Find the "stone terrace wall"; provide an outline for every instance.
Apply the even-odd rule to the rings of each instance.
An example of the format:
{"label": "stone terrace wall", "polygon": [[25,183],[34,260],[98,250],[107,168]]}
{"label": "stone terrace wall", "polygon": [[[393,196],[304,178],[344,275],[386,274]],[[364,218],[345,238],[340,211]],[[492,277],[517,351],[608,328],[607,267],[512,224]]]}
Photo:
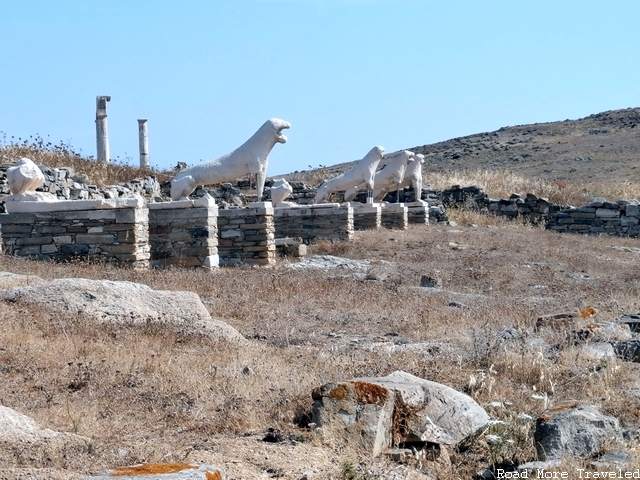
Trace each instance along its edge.
{"label": "stone terrace wall", "polygon": [[[4,254],[62,261],[78,259],[102,260],[139,268],[148,268],[150,255],[148,224],[148,209],[142,206],[142,198],[137,202],[133,199],[122,202],[118,207],[105,202],[93,201],[74,202],[76,210],[58,210],[48,207],[49,211],[32,212],[28,211],[0,214],[0,229]],[[39,202],[14,202],[17,203],[31,204]],[[69,205],[57,206],[63,209]]]}
{"label": "stone terrace wall", "polygon": [[300,237],[306,244],[316,239],[341,240],[352,240],[354,232],[354,209],[349,205],[342,205],[335,203],[328,203],[304,206],[282,207],[275,208],[275,222],[276,234],[277,238],[294,237]]}
{"label": "stone terrace wall", "polygon": [[220,260],[220,265],[235,265],[243,263],[253,265],[275,265],[275,242],[274,211],[271,202],[258,202],[249,204],[247,208],[218,210],[218,252]]}

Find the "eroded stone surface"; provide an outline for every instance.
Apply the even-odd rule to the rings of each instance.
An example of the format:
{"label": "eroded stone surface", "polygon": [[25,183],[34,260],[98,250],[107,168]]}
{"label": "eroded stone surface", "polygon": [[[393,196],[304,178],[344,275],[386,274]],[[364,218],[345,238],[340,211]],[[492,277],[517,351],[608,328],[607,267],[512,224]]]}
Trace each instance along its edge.
{"label": "eroded stone surface", "polygon": [[8,168],[6,172],[7,181],[11,194],[15,197],[19,197],[29,192],[35,192],[35,190],[43,185],[44,181],[44,175],[37,165],[30,159],[24,157],[17,160],[12,167]]}

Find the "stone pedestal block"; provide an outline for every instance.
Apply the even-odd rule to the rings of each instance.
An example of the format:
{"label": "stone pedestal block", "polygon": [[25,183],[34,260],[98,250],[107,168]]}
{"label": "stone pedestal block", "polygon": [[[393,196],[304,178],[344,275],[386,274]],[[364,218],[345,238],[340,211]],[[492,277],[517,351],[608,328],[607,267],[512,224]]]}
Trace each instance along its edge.
{"label": "stone pedestal block", "polygon": [[198,267],[214,268],[219,266],[218,247],[218,208],[212,198],[203,198],[194,201],[190,200],[149,204],[149,239],[151,251],[151,263],[154,268],[165,268],[171,266]]}
{"label": "stone pedestal block", "polygon": [[408,225],[408,210],[404,203],[383,203],[381,219],[381,225],[386,228],[390,229],[405,230]]}

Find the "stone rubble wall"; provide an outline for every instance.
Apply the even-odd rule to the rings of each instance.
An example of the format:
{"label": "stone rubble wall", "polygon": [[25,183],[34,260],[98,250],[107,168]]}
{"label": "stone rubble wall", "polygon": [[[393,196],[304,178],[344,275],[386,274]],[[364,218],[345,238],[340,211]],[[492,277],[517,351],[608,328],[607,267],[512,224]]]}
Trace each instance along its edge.
{"label": "stone rubble wall", "polygon": [[533,223],[544,223],[548,218],[567,206],[552,204],[548,199],[529,194],[523,198],[518,194],[512,194],[509,199],[499,199],[490,197],[478,186],[462,187],[457,185],[443,191],[440,196],[445,206],[454,207],[465,206],[471,208],[478,209],[482,212],[512,218],[525,218]]}
{"label": "stone rubble wall", "polygon": [[593,198],[585,206],[579,207],[554,204],[547,199],[530,194],[523,197],[517,194],[512,194],[509,199],[497,199],[489,197],[477,186],[465,187],[455,186],[450,189],[443,191],[441,197],[444,204],[450,207],[463,205],[480,211],[510,218],[523,218],[533,223],[544,224],[547,229],[562,232],[588,234],[609,234],[636,237],[640,235],[640,203],[636,200],[619,200],[615,202],[610,202],[603,198]]}
{"label": "stone rubble wall", "polygon": [[204,267],[211,268],[219,266],[218,249],[218,207],[214,205],[206,205],[200,206],[195,202],[194,201],[168,202],[149,204],[149,239],[151,250],[151,266],[158,268],[164,268],[172,266],[191,267]]}
{"label": "stone rubble wall", "polygon": [[88,209],[88,210],[11,213],[0,214],[0,229],[4,254],[60,261],[69,261],[77,259],[103,260],[137,268],[148,268],[150,255],[147,208],[131,207]]}
{"label": "stone rubble wall", "polygon": [[[45,178],[44,185],[36,191],[51,193],[55,195],[60,199],[71,200],[106,199],[121,198],[136,194],[152,201],[159,201],[161,197],[161,188],[156,176],[151,176],[133,180],[125,184],[108,186],[104,188],[100,188],[95,185],[86,185],[81,178],[77,177],[74,169],[68,167],[58,168],[53,168],[42,165],[38,165]],[[0,213],[5,213],[4,200],[10,193],[6,178],[6,170],[12,165],[0,165]]]}
{"label": "stone rubble wall", "polygon": [[593,198],[585,207],[572,207],[559,211],[549,218],[547,228],[554,231],[575,233],[594,234],[602,233],[635,237],[640,235],[640,206],[637,200],[620,200],[614,203],[601,198]]}
{"label": "stone rubble wall", "polygon": [[294,237],[301,237],[304,243],[309,243],[316,239],[337,240],[352,240],[354,232],[354,210],[349,204],[342,205],[335,203],[287,207],[283,206],[276,208],[274,218],[276,233],[277,238]]}
{"label": "stone rubble wall", "polygon": [[237,265],[242,263],[252,265],[275,265],[275,254],[276,250],[275,241],[274,210],[270,201],[249,204],[247,208],[239,209],[226,209],[218,211],[218,252],[220,264],[226,266]]}

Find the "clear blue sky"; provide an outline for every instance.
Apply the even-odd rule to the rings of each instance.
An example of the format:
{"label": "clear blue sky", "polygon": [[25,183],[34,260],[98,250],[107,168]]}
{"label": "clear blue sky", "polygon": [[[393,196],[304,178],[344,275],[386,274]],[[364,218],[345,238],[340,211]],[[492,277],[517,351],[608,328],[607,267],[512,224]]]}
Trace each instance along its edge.
{"label": "clear blue sky", "polygon": [[191,164],[213,159],[238,147],[270,117],[290,121],[289,143],[275,146],[270,157],[268,176],[362,158],[374,145],[383,145],[388,152],[513,125],[579,118],[607,110],[640,106],[640,1],[632,0],[196,0],[0,0],[0,129],[8,138],[40,135],[54,142],[67,141],[86,155],[95,155],[95,96],[110,95],[108,122],[111,156],[138,166],[138,118],[147,118],[151,165],[166,169],[181,161]]}

